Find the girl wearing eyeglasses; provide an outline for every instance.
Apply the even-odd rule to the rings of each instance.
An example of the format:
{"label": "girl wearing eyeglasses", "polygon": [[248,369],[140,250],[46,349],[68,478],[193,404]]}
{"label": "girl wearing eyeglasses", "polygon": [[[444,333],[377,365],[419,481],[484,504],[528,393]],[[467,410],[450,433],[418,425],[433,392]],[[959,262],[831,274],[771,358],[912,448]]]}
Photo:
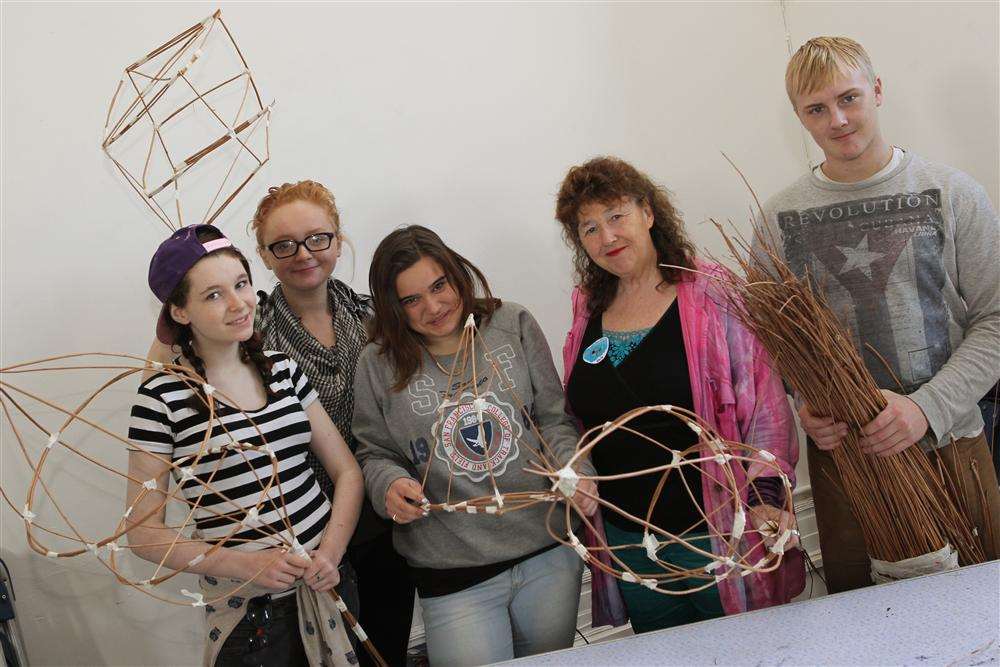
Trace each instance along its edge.
{"label": "girl wearing eyeglasses", "polygon": [[[262,333],[266,348],[284,352],[302,368],[317,390],[322,405],[353,451],[358,447],[350,429],[354,406],[353,381],[358,357],[367,340],[365,325],[371,314],[370,298],[356,294],[347,284],[332,277],[344,243],[339,213],[332,193],[318,182],[308,180],[271,187],[259,204],[251,224],[256,236],[259,255],[280,282],[268,296],[260,291],[256,327]],[[366,499],[347,557],[355,570],[360,604],[359,622],[390,665],[404,665],[413,611],[414,587],[409,578],[405,560],[397,554],[392,545],[391,524],[378,517]],[[327,497],[332,496],[332,485],[319,461],[311,457],[309,461]],[[363,664],[371,664],[369,656],[358,652]]]}

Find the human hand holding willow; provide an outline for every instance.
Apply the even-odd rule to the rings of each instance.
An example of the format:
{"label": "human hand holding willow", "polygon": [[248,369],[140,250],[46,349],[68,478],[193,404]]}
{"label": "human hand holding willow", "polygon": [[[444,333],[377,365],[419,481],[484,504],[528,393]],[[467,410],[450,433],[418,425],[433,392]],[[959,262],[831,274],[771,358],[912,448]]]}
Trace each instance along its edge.
{"label": "human hand holding willow", "polygon": [[792,513],[767,504],[749,507],[749,518],[754,527],[761,535],[765,546],[769,548],[774,545],[781,534],[788,530],[793,531],[784,546],[785,551],[799,545],[799,539],[797,529],[797,521]]}
{"label": "human hand holding willow", "polygon": [[578,483],[575,491],[571,499],[576,505],[583,516],[592,516],[598,510],[598,490],[596,482],[592,480],[581,479]]}
{"label": "human hand holding willow", "polygon": [[255,584],[264,588],[276,591],[284,590],[291,587],[297,579],[302,577],[310,565],[308,560],[285,550],[281,548],[271,548],[249,552],[237,552],[241,559],[241,579],[253,580]]}
{"label": "human hand holding willow", "polygon": [[832,417],[818,416],[812,413],[808,405],[803,404],[798,411],[802,428],[813,441],[820,450],[832,450],[841,445],[847,434],[847,423],[835,421]]}
{"label": "human hand holding willow", "polygon": [[340,559],[321,546],[310,553],[311,561],[303,576],[305,583],[313,590],[317,592],[323,592],[334,589],[340,582],[339,564]]}
{"label": "human hand holding willow", "polygon": [[864,436],[860,442],[861,450],[867,454],[885,457],[897,454],[920,440],[928,430],[928,421],[922,410],[912,399],[888,390],[880,390],[887,402],[886,408],[870,422],[861,429]]}
{"label": "human hand holding willow", "polygon": [[425,517],[428,513],[419,506],[427,501],[420,484],[414,479],[407,477],[401,477],[391,483],[386,493],[386,512],[396,524],[407,524],[418,519]]}

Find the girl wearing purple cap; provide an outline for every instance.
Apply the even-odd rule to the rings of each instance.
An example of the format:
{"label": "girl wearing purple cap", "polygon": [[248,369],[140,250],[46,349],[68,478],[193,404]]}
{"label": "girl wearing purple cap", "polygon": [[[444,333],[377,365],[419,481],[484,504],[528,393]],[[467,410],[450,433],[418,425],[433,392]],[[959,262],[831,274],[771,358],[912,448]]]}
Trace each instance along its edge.
{"label": "girl wearing purple cap", "polygon": [[[280,282],[269,294],[259,291],[255,326],[266,348],[286,353],[309,377],[322,405],[352,451],[358,446],[350,428],[354,409],[353,381],[358,357],[368,338],[366,327],[372,316],[371,298],[355,293],[347,284],[332,277],[345,240],[335,197],[326,187],[315,181],[307,180],[271,187],[259,203],[251,223],[256,238],[258,254]],[[355,574],[360,609],[354,610],[351,594],[345,593],[346,601],[389,665],[405,664],[414,604],[414,589],[405,560],[393,549],[391,524],[378,516],[366,499],[346,556]],[[324,493],[330,498],[334,488],[320,460],[309,452],[306,459]],[[146,356],[162,362],[169,361],[176,353],[157,340]],[[367,653],[359,654],[362,667],[372,664]]]}
{"label": "girl wearing purple cap", "polygon": [[[178,533],[164,524],[161,493],[142,494],[142,483],[130,481],[127,495],[133,518],[153,514],[128,532],[131,546],[138,556],[166,567],[202,575],[200,583],[208,598],[219,596],[218,579],[253,580],[252,592],[230,597],[225,608],[206,607],[207,632],[206,664],[306,664],[322,660],[346,663],[357,662],[328,595],[315,595],[333,589],[340,580],[338,568],[356,523],[363,493],[360,471],[343,438],[318,401],[316,391],[294,361],[281,353],[264,351],[253,326],[256,301],[247,260],[215,227],[197,224],[177,231],[159,247],[150,265],[149,285],[164,304],[156,333],[162,343],[179,346],[183,355],[176,360],[198,372],[213,389],[195,388],[166,373],[157,373],[141,384],[133,410],[128,438],[144,448],[130,452],[129,480],[154,480],[160,493],[168,489],[168,460],[188,459],[202,447],[209,426],[205,392],[217,391],[215,422],[207,447],[226,445],[231,433],[245,444],[268,445],[278,459],[278,481],[260,507],[261,486],[257,460],[268,453],[226,450],[202,456],[190,472],[198,479],[210,483],[218,493],[205,493],[203,485],[186,483],[182,492],[194,505],[195,539],[183,538],[169,548]],[[331,503],[323,493],[305,457],[311,450],[335,485]],[[286,516],[296,540],[309,555],[308,559],[285,551],[271,535],[284,532]],[[209,546],[232,533],[235,523],[242,527],[220,548],[209,554]]]}

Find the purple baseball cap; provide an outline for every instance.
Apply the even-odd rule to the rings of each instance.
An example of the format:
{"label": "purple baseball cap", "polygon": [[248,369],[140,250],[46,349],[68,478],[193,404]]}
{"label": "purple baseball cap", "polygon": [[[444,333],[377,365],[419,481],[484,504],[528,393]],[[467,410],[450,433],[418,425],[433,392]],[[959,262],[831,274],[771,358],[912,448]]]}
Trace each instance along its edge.
{"label": "purple baseball cap", "polygon": [[[161,243],[151,259],[148,275],[148,283],[150,288],[163,305],[157,322],[156,333],[158,339],[164,344],[171,345],[175,342],[167,300],[180,283],[188,271],[203,257],[213,251],[234,245],[217,227],[205,224],[199,224],[182,227]],[[203,242],[198,240],[199,231],[204,236],[215,237]]]}

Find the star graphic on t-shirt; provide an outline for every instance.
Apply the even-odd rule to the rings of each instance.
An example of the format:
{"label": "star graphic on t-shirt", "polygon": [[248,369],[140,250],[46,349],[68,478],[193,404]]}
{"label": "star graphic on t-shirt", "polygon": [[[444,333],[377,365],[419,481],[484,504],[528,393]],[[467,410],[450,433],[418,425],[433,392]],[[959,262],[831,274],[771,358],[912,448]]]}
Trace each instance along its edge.
{"label": "star graphic on t-shirt", "polygon": [[839,273],[843,274],[855,268],[863,272],[870,281],[872,278],[872,274],[871,263],[885,255],[881,253],[869,252],[868,245],[868,238],[866,234],[861,240],[855,248],[838,246],[837,247],[844,256],[846,260]]}

